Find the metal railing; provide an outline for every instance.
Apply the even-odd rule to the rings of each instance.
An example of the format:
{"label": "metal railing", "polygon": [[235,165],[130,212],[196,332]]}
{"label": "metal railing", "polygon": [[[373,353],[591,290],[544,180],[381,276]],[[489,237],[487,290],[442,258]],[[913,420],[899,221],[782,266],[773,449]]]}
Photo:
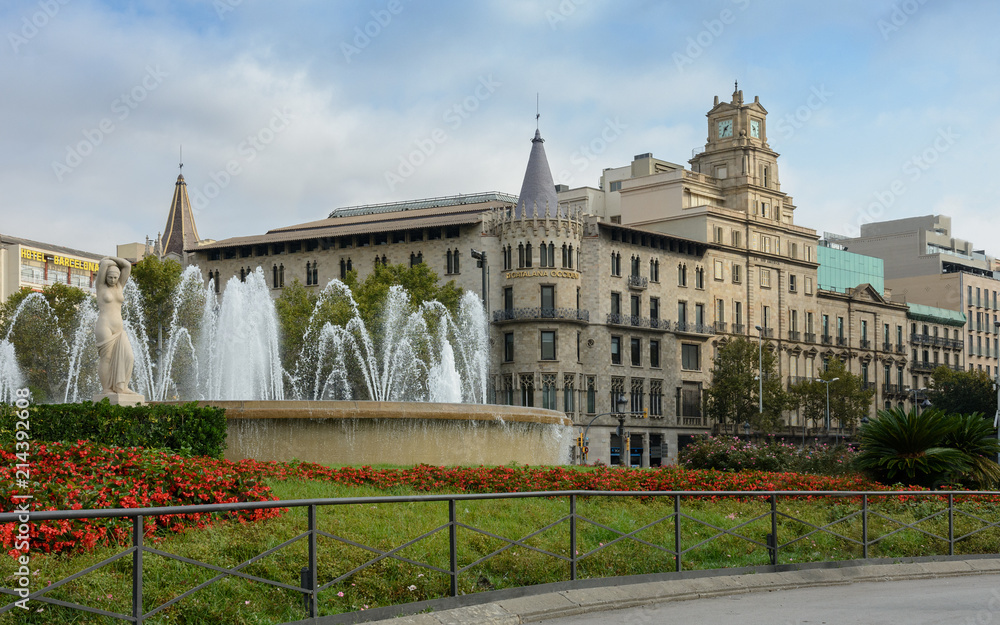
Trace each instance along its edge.
{"label": "metal railing", "polygon": [[589,321],[589,311],[580,309],[564,308],[535,307],[531,308],[525,308],[503,309],[494,311],[493,318],[493,322],[498,322],[514,320],[559,319],[578,321]]}
{"label": "metal railing", "polygon": [[653,319],[637,316],[614,313],[609,313],[606,319],[606,323],[610,325],[625,325],[629,326],[656,329],[660,329],[666,331],[670,329],[670,321],[657,318]]}
{"label": "metal railing", "polygon": [[810,343],[816,343],[816,333],[809,332],[805,332],[805,342]]}
{"label": "metal railing", "polygon": [[[450,597],[458,596],[460,575],[513,548],[536,552],[565,563],[569,580],[576,581],[579,563],[627,539],[672,557],[674,571],[684,571],[684,555],[723,536],[742,540],[765,551],[771,565],[781,564],[781,551],[816,534],[827,534],[860,548],[862,559],[868,559],[870,548],[908,528],[946,545],[949,557],[955,555],[955,544],[990,528],[1000,528],[1000,521],[991,521],[956,506],[955,497],[997,496],[997,492],[975,491],[570,491],[369,497],[253,502],[152,508],[45,511],[31,512],[31,523],[47,520],[124,518],[132,520],[131,546],[89,567],[22,596],[15,588],[0,588],[0,592],[16,599],[0,608],[0,614],[16,610],[20,598],[138,624],[212,584],[233,576],[301,594],[308,618],[319,617],[319,595],[373,565],[395,560],[448,576]],[[163,551],[145,544],[144,518],[186,514],[205,514],[277,508],[306,508],[307,530],[237,565],[225,568]],[[375,547],[318,529],[319,509],[348,505],[371,505],[447,501],[447,520],[420,535],[391,548]],[[511,539],[460,521],[457,503],[462,501],[530,498],[567,499],[567,513],[525,536]],[[132,593],[130,614],[111,612],[46,596],[98,569],[130,555],[132,560],[131,573]],[[673,504],[671,512],[634,530],[622,531],[577,513],[578,499],[597,497],[635,497],[666,499]],[[142,578],[149,568],[143,556],[149,554],[215,571],[216,576],[147,611]],[[730,527],[722,527],[683,512],[681,500],[706,498],[768,501],[770,509]],[[243,569],[301,540],[309,543],[299,587],[246,573]],[[321,580],[318,571],[318,541],[320,537],[368,552],[368,561]],[[821,526],[778,509],[779,499],[806,498],[844,499],[858,508],[837,513],[838,518],[820,520]],[[908,524],[871,507],[871,499],[932,498],[946,505],[937,510],[922,510],[923,517]],[[448,538],[448,568],[408,558],[403,553],[412,546],[446,531]],[[467,562],[460,566],[458,530],[502,541],[502,545],[483,557],[465,556]],[[581,554],[578,550],[579,525],[590,524],[616,536]],[[672,524],[673,541],[658,545],[637,536],[641,531],[666,522]],[[540,535],[565,536],[566,544],[548,548],[533,543],[532,538]],[[682,522],[709,529],[705,537],[683,538]],[[939,534],[918,525],[925,522],[947,518],[947,535]],[[977,521],[983,526],[969,531],[956,531],[956,516]],[[871,532],[870,519],[886,521],[894,529]],[[750,525],[769,521],[769,531],[763,538],[747,535],[761,530]],[[19,523],[18,513],[1,513],[0,523]],[[566,534],[548,530],[567,524]]]}
{"label": "metal railing", "polygon": [[745,334],[745,324],[739,323],[733,323],[731,329],[731,333],[736,334]]}
{"label": "metal railing", "polygon": [[845,347],[848,345],[847,337],[842,336],[838,336],[836,340],[838,346]]}
{"label": "metal railing", "polygon": [[715,334],[715,328],[711,325],[694,323],[680,322],[674,322],[674,331],[679,333],[698,334],[704,334],[711,335]]}
{"label": "metal railing", "polygon": [[823,334],[821,337],[821,342],[824,344],[828,345],[832,343],[832,336],[827,334]]}
{"label": "metal railing", "polygon": [[801,340],[801,333],[798,331],[794,330],[790,330],[788,333],[788,338],[792,341],[796,341],[796,342]]}

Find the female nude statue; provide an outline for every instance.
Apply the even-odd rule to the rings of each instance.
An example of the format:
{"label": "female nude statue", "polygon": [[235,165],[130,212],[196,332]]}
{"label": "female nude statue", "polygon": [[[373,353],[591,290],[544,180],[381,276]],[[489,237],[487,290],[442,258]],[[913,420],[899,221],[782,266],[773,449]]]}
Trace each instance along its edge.
{"label": "female nude statue", "polygon": [[129,261],[116,257],[108,257],[100,260],[96,286],[98,316],[95,326],[95,333],[99,357],[98,373],[103,394],[136,394],[127,387],[132,377],[134,362],[134,354],[124,330],[121,308],[124,301],[124,286],[130,275],[132,265]]}

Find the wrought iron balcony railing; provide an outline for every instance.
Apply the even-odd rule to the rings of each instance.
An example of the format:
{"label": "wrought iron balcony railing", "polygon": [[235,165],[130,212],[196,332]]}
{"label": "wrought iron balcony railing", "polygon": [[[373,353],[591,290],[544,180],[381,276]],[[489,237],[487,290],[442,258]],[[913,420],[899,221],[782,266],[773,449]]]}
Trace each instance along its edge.
{"label": "wrought iron balcony railing", "polygon": [[621,325],[645,328],[658,329],[666,331],[670,329],[670,322],[662,319],[653,319],[636,316],[611,313],[607,315],[606,323],[610,325]]}
{"label": "wrought iron balcony railing", "polygon": [[715,334],[715,330],[713,326],[704,324],[689,323],[683,322],[674,322],[674,331],[679,333],[700,334],[712,335]]}
{"label": "wrought iron balcony railing", "polygon": [[493,322],[546,319],[554,319],[589,322],[589,311],[580,309],[564,308],[532,307],[534,308],[523,308],[505,309],[494,311]]}
{"label": "wrought iron balcony railing", "polygon": [[801,333],[798,331],[793,330],[788,332],[788,334],[789,340],[794,341],[800,341],[801,339]]}
{"label": "wrought iron balcony railing", "polygon": [[805,335],[805,342],[810,343],[816,343],[816,334],[811,332],[806,332]]}

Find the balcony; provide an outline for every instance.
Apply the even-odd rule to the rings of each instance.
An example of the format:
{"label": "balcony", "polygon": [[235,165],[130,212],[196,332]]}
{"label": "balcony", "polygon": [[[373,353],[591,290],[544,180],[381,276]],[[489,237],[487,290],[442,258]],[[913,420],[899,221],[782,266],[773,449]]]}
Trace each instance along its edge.
{"label": "balcony", "polygon": [[862,381],[861,384],[862,390],[876,390],[876,385],[874,382],[866,381]]}
{"label": "balcony", "polygon": [[806,332],[805,335],[805,342],[810,343],[816,343],[816,334],[811,332]]}
{"label": "balcony", "polygon": [[886,352],[889,352],[893,351],[892,348],[892,343],[888,342],[884,342],[882,345],[882,350]]}
{"label": "balcony", "polygon": [[648,278],[643,276],[637,275],[629,275],[628,280],[628,286],[629,288],[641,290],[642,289],[646,289],[648,285]]}
{"label": "balcony", "polygon": [[871,341],[866,339],[861,339],[860,342],[860,348],[863,349],[871,349]]}
{"label": "balcony", "polygon": [[714,325],[716,333],[727,333],[727,322],[716,321]]}
{"label": "balcony", "polygon": [[589,322],[589,310],[561,308],[535,307],[533,308],[517,308],[494,311],[493,318],[494,323],[509,321],[520,321],[550,319],[557,319],[581,322]]}
{"label": "balcony", "polygon": [[912,372],[918,373],[929,373],[941,365],[940,363],[922,360],[915,360],[909,364]]}
{"label": "balcony", "polygon": [[901,354],[905,353],[905,345],[901,343],[895,345],[895,351],[897,354]]}
{"label": "balcony", "polygon": [[710,325],[682,322],[674,322],[674,331],[678,333],[708,335],[714,335],[715,331],[714,327]]}
{"label": "balcony", "polygon": [[760,331],[764,338],[770,339],[774,338],[774,329],[769,327],[763,327]]}
{"label": "balcony", "polygon": [[910,390],[905,385],[897,384],[883,384],[882,389],[884,396],[899,396],[904,397],[909,394]]}
{"label": "balcony", "polygon": [[809,376],[788,376],[788,385],[789,387],[805,382],[809,382],[815,379]]}
{"label": "balcony", "polygon": [[741,335],[745,333],[745,325],[741,323],[734,323],[731,327],[731,333],[734,334],[741,334]]}
{"label": "balcony", "polygon": [[670,330],[670,322],[665,320],[657,319],[653,319],[636,316],[612,313],[607,315],[606,323],[610,325],[622,325],[641,328],[648,328],[666,331]]}
{"label": "balcony", "polygon": [[821,339],[822,344],[827,345],[831,345],[833,341],[833,337],[832,336],[827,334],[822,334]]}
{"label": "balcony", "polygon": [[800,341],[801,339],[801,333],[798,331],[791,330],[793,331],[789,331],[788,336],[789,340],[794,341]]}
{"label": "balcony", "polygon": [[846,337],[842,336],[837,336],[836,341],[837,346],[842,347],[846,347],[848,346],[848,342]]}
{"label": "balcony", "polygon": [[682,416],[681,419],[682,425],[686,426],[703,427],[707,427],[708,425],[706,417],[690,416]]}

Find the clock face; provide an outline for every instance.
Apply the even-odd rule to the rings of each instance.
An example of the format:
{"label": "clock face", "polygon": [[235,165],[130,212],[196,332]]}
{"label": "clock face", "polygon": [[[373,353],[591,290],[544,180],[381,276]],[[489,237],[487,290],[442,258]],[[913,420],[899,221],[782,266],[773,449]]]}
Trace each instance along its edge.
{"label": "clock face", "polygon": [[718,134],[719,138],[727,138],[732,136],[733,127],[733,123],[731,119],[727,120],[723,120],[718,122]]}
{"label": "clock face", "polygon": [[752,138],[760,139],[760,124],[759,120],[751,120],[750,129]]}

